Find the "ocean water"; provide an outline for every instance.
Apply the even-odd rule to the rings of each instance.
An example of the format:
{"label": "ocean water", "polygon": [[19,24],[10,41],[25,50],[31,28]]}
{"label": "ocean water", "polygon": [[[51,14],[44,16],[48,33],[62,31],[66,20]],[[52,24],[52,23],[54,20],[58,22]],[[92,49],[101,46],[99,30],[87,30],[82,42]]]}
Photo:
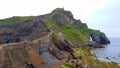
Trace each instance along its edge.
{"label": "ocean water", "polygon": [[[99,60],[109,62],[113,62],[120,63],[120,38],[109,38],[111,42],[112,43],[108,45],[107,44],[105,48],[98,48],[95,50],[91,50],[91,53],[96,55],[97,56]],[[107,57],[109,58],[106,58]]]}

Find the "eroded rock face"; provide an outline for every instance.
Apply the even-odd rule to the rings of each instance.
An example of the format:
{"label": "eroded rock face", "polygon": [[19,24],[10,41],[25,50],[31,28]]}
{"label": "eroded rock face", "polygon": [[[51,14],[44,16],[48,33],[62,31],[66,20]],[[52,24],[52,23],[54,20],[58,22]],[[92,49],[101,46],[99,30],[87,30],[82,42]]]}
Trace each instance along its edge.
{"label": "eroded rock face", "polygon": [[51,54],[52,52],[54,56],[55,55],[57,58],[62,59],[67,58],[68,57],[71,52],[72,54],[72,48],[71,50],[72,45],[67,38],[63,33],[59,32],[57,35],[53,34],[52,35],[50,46],[49,51],[50,49]]}
{"label": "eroded rock face", "polygon": [[[63,26],[65,24],[63,23],[68,23],[74,26],[73,28],[77,29],[78,30],[82,28],[88,28],[87,24],[85,23],[83,23],[79,20],[74,19],[74,18],[71,12],[70,11],[66,11],[63,9],[57,9],[53,11],[52,14],[56,13],[57,14],[53,15],[52,19],[56,21],[59,26]],[[88,33],[92,39],[94,41],[99,44],[105,45],[110,43],[110,41],[104,33],[99,31],[98,33],[94,32],[94,30],[90,30]],[[86,33],[87,33],[87,32],[86,31]]]}
{"label": "eroded rock face", "polygon": [[88,41],[86,45],[91,47],[98,48],[104,48],[105,46],[101,44],[99,44],[94,41]]}
{"label": "eroded rock face", "polygon": [[[56,23],[60,26],[64,25],[62,24],[66,22],[73,23],[74,21],[74,19],[72,13],[69,11],[63,11],[58,14],[55,14],[53,17],[54,20],[58,22]],[[57,11],[56,10],[56,12],[57,12]]]}
{"label": "eroded rock face", "polygon": [[85,28],[83,27],[88,28],[87,24],[85,23],[83,23],[79,20],[74,20],[73,26],[74,24],[76,29]]}
{"label": "eroded rock face", "polygon": [[[8,66],[12,66],[17,65],[14,67],[19,68],[40,68],[45,65],[46,67],[46,61],[47,63],[47,64],[53,62],[59,62],[59,61],[67,58],[69,61],[68,57],[71,58],[71,57],[73,58],[74,56],[72,48],[81,46],[82,45],[74,46],[64,34],[58,31],[54,32],[52,32],[50,28],[49,30],[48,28],[44,22],[40,20],[44,17],[48,15],[41,15],[43,16],[38,16],[36,19],[28,20],[11,24],[1,25],[0,26],[0,44],[8,43],[10,44],[5,44],[5,48],[0,48],[0,68],[8,68]],[[58,13],[52,16],[53,17],[49,19],[51,20],[52,18],[54,22],[55,20],[56,22],[59,26],[61,26],[65,23],[68,23],[75,26],[74,28],[78,29],[83,28],[88,28],[86,24],[81,22],[80,20],[75,20],[71,12],[70,11],[66,11],[63,9],[59,8],[55,10],[50,14]],[[96,33],[93,31],[89,31],[91,32],[87,34],[90,35],[93,41],[89,43],[88,42],[89,46],[95,47],[97,46],[102,47],[99,45],[104,44],[109,44],[110,42],[104,33],[100,32]],[[24,42],[25,41],[23,40],[27,40],[30,42]],[[49,66],[46,68],[54,68]],[[95,42],[95,43],[93,42],[94,40]],[[59,13],[57,12],[61,12]],[[22,42],[20,41],[24,41]],[[84,44],[83,45],[84,47]],[[16,62],[18,63],[15,63]],[[14,63],[16,64],[13,64]]]}
{"label": "eroded rock face", "polygon": [[54,13],[58,12],[58,14],[56,14],[51,18],[56,21],[58,22],[56,23],[60,26],[61,26],[65,23],[68,23],[74,25],[76,29],[79,29],[83,27],[87,27],[87,24],[85,23],[83,23],[79,20],[74,19],[73,15],[70,11],[66,11],[63,9],[58,9],[60,8],[56,9],[51,13],[55,14]]}
{"label": "eroded rock face", "polygon": [[54,43],[56,46],[58,48],[63,51],[71,52],[71,47],[72,45],[67,38],[63,33],[59,32],[57,36],[55,37],[56,36],[52,36],[53,38]]}
{"label": "eroded rock face", "polygon": [[[46,21],[44,23],[42,20],[44,17],[47,21],[48,20],[48,22],[51,20],[55,22],[60,26],[63,26],[64,28],[63,24],[64,26],[64,23],[68,23],[73,26],[70,27],[77,29],[78,30],[82,28],[88,28],[86,23],[83,23],[79,20],[74,19],[73,14],[69,11],[67,11],[62,8],[58,8],[54,10],[49,14],[39,16],[34,19],[30,20],[23,21],[10,24],[0,25],[0,44],[7,43],[18,42],[25,41],[23,40],[27,39],[31,41],[44,36],[44,35],[48,34],[49,30],[45,23]],[[111,42],[108,39],[105,35],[105,34],[101,32],[102,33],[97,34],[93,32],[91,32],[88,34],[92,37],[93,41],[95,41],[100,44],[108,44]],[[52,17],[48,19],[49,18],[46,17]]]}
{"label": "eroded rock face", "polygon": [[103,32],[95,33],[96,32],[91,32],[90,37],[91,35],[92,40],[96,42],[96,43],[103,44],[103,45],[110,44],[110,41],[107,37]]}
{"label": "eroded rock face", "polygon": [[0,25],[0,37],[1,41],[0,39],[0,44],[6,43],[19,42],[24,40],[27,39],[31,40],[31,41],[41,37],[47,34],[48,33],[47,28],[43,22],[39,19],[35,19],[33,20],[29,20],[18,23],[8,24],[4,25]]}

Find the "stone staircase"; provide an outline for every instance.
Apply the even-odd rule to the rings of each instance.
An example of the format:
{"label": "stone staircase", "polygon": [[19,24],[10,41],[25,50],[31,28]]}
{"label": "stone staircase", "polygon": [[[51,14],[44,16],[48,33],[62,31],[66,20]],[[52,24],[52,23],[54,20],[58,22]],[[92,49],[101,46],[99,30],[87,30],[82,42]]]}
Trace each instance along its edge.
{"label": "stone staircase", "polygon": [[49,39],[42,40],[41,43],[41,49],[40,50],[41,54],[40,54],[45,62],[48,64],[51,63],[55,63],[60,61],[62,60],[59,60],[49,52],[49,47],[50,39],[48,38]]}

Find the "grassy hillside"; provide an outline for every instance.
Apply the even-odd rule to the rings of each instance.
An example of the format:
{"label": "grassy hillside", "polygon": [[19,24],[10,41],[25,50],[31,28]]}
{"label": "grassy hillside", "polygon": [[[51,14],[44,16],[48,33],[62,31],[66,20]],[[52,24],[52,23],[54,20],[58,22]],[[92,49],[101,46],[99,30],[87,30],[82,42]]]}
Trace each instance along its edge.
{"label": "grassy hillside", "polygon": [[86,43],[88,41],[89,35],[85,32],[83,31],[89,31],[89,29],[88,28],[84,28],[77,30],[73,27],[76,27],[68,22],[64,22],[63,26],[59,26],[57,22],[57,21],[52,19],[54,15],[61,13],[59,11],[55,11],[53,12],[52,13],[45,16],[44,17],[43,19],[42,19],[49,29],[53,30],[55,33],[61,31],[59,32],[63,32],[68,38],[68,40],[69,38],[71,42],[75,44],[78,43]]}
{"label": "grassy hillside", "polygon": [[11,23],[21,22],[22,21],[29,20],[35,18],[35,16],[16,16],[8,18],[5,19],[1,19],[0,21],[0,25]]}
{"label": "grassy hillside", "polygon": [[50,29],[54,31],[55,32],[59,32],[60,31],[64,33],[72,43],[77,44],[82,43],[86,43],[87,42],[89,38],[89,34],[88,33],[90,29],[85,27],[86,28],[76,29],[74,28],[75,26],[67,22],[64,23],[63,26],[59,26],[56,21],[53,20],[49,21],[48,21],[50,17],[49,18],[48,17],[46,21],[46,18],[44,19],[43,20],[48,27]]}
{"label": "grassy hillside", "polygon": [[66,36],[67,34],[67,36],[70,40],[72,42],[75,44],[78,43],[76,44],[82,43],[86,43],[87,42],[89,38],[89,34],[87,34],[87,32],[89,29],[85,27],[78,30],[76,29],[73,28],[75,27],[71,27],[73,26],[68,23],[64,23],[64,26],[62,27],[62,31]]}

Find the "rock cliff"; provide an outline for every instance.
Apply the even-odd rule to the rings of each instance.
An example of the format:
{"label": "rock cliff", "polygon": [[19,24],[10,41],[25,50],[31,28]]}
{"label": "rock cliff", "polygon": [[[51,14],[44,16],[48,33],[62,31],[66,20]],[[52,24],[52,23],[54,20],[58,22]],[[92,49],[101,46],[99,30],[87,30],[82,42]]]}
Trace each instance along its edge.
{"label": "rock cliff", "polygon": [[[80,63],[78,67],[79,68],[81,64],[81,67],[83,68],[87,68],[88,66],[90,67],[92,65],[94,66],[94,64],[89,64],[86,63],[88,59],[89,60],[92,62],[93,62],[89,56],[93,58],[93,57],[88,51],[90,50],[85,50],[85,52],[83,48],[88,46],[93,47],[102,47],[102,45],[105,45],[110,43],[110,42],[106,35],[98,30],[96,30],[88,28],[87,24],[75,19],[70,11],[67,11],[62,8],[58,8],[49,13],[50,14],[41,15],[33,17],[25,17],[23,18],[19,17],[15,18],[15,17],[7,19],[0,20],[0,68],[55,68],[60,67],[60,65],[68,62],[72,64],[76,64],[77,65],[77,60],[75,59],[79,59],[81,63]],[[95,60],[95,64],[98,64],[101,63],[97,60]],[[74,48],[78,47],[82,49],[79,50]],[[72,68],[78,66],[76,66],[72,65]],[[90,41],[90,38],[92,38],[92,41]],[[82,64],[82,62],[85,63],[83,64]],[[103,66],[105,66],[104,63]]]}
{"label": "rock cliff", "polygon": [[97,41],[96,42],[104,45],[109,44],[110,44],[110,41],[107,37],[103,32],[98,31],[98,33],[92,32],[91,31],[90,35],[93,41]]}
{"label": "rock cliff", "polygon": [[[80,41],[84,41],[84,43],[88,41],[89,37],[91,37],[93,41],[94,41],[100,44],[109,44],[110,42],[104,33],[99,31],[100,32],[94,32],[94,30],[89,30],[89,28],[88,28],[86,23],[83,23],[79,20],[74,19],[74,18],[71,12],[60,8],[58,8],[54,10],[50,13],[45,15],[40,16],[36,16],[35,18],[28,20],[30,19],[22,21],[19,22],[18,20],[18,24],[15,20],[15,23],[10,24],[6,24],[0,25],[0,40],[1,38],[0,43],[3,44],[1,43],[6,43],[19,42],[24,40],[27,39],[31,40],[31,41],[41,37],[45,35],[50,31],[48,30],[54,30],[52,31],[56,30],[56,32],[60,31],[66,34],[68,33],[64,30],[72,31],[75,35],[74,37],[76,36],[80,36],[74,31],[79,31],[83,36],[78,37],[79,42]],[[86,28],[87,31],[81,32],[79,30],[84,29],[82,28]],[[84,40],[83,37],[87,37],[88,38]],[[67,36],[72,42],[71,37],[70,39],[68,35]],[[2,23],[5,20],[1,20]],[[77,40],[76,38],[75,40]],[[64,28],[66,29],[63,29]],[[73,29],[75,30],[72,30]],[[84,35],[85,34],[87,35]]]}
{"label": "rock cliff", "polygon": [[2,25],[0,25],[0,40],[1,38],[0,42],[1,44],[6,43],[20,42],[25,40],[26,39],[32,40],[31,41],[41,37],[48,34],[49,31],[48,30],[45,24],[39,19],[34,19],[32,20],[28,20],[17,23],[8,24]]}

